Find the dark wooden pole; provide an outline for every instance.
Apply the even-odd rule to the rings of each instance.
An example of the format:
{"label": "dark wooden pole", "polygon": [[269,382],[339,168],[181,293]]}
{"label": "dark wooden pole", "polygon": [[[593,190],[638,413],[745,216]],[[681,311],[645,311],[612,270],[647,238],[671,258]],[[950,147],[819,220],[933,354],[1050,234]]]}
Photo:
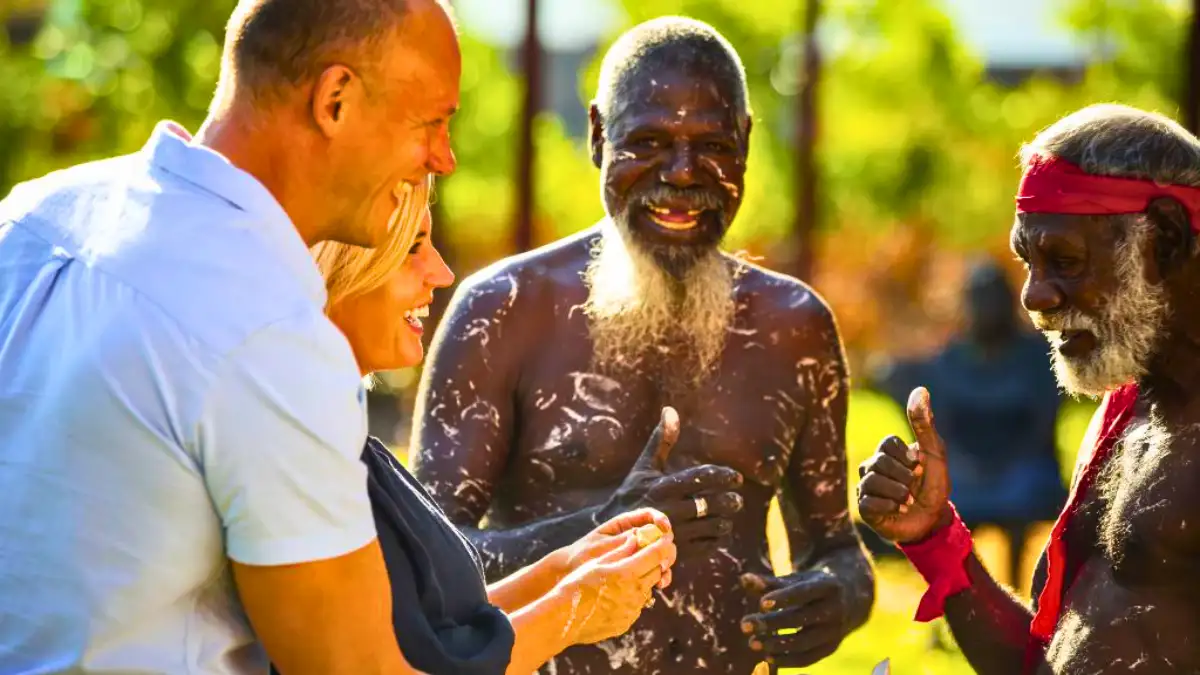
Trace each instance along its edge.
{"label": "dark wooden pole", "polygon": [[517,192],[517,213],[514,235],[514,245],[518,253],[530,250],[533,246],[534,194],[534,147],[533,128],[542,98],[542,51],[539,34],[537,13],[539,0],[527,0],[527,30],[524,42],[522,63],[525,83],[524,102],[520,127]]}
{"label": "dark wooden pole", "polygon": [[816,36],[816,29],[821,9],[819,0],[805,0],[803,7],[803,42],[802,81],[800,86],[796,112],[797,136],[796,178],[797,182],[796,209],[794,228],[792,274],[802,280],[810,280],[813,269],[813,253],[814,233],[818,220],[817,193],[819,180],[816,153],[818,134],[818,90],[820,70],[820,58]]}
{"label": "dark wooden pole", "polygon": [[1182,116],[1182,124],[1194,134],[1200,134],[1200,0],[1193,0],[1192,7],[1192,14],[1187,43],[1185,49],[1185,56],[1186,62],[1184,70],[1185,81],[1183,89]]}

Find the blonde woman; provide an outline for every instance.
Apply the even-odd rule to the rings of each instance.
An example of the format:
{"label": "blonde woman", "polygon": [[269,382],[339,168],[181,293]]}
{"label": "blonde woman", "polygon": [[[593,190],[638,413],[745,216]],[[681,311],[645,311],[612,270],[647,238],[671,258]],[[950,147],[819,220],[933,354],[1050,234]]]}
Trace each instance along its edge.
{"label": "blonde woman", "polygon": [[[667,586],[676,551],[666,516],[651,510],[633,512],[609,521],[578,542],[491,586],[486,586],[477,553],[434,504],[425,491],[377,439],[370,438],[362,456],[369,469],[369,491],[392,590],[395,633],[404,656],[413,667],[431,674],[495,675],[532,672],[570,645],[597,642],[626,632],[651,598],[652,588]],[[453,275],[429,240],[431,221],[428,205],[429,184],[399,190],[386,245],[370,250],[330,242],[313,249],[328,286],[328,314],[348,338],[363,374],[415,365],[423,358],[421,317],[425,317],[434,291],[452,284]],[[651,524],[666,535],[642,548],[634,531],[652,532]]]}

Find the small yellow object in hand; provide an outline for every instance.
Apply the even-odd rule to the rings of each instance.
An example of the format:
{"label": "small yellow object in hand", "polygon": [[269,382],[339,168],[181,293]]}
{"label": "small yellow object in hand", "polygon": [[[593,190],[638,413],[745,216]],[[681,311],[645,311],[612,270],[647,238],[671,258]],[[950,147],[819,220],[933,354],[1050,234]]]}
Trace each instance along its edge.
{"label": "small yellow object in hand", "polygon": [[770,670],[769,665],[765,662],[760,662],[755,668],[752,675],[770,675]]}
{"label": "small yellow object in hand", "polygon": [[663,532],[654,524],[647,524],[636,529],[636,537],[639,549],[649,546],[663,537]]}

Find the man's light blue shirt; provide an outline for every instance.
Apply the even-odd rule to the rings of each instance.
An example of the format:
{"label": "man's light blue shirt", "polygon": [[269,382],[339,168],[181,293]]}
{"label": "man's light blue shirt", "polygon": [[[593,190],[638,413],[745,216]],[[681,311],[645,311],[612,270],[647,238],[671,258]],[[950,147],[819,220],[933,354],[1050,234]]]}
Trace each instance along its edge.
{"label": "man's light blue shirt", "polygon": [[361,461],[367,426],[359,374],[347,341],[323,314],[324,285],[309,252],[286,213],[263,185],[210,149],[191,143],[182,130],[164,122],[140,153],[76,167],[18,186],[0,205],[0,673],[263,673],[267,663],[234,592],[228,559],[251,565],[281,565],[336,557],[361,548],[376,536]]}

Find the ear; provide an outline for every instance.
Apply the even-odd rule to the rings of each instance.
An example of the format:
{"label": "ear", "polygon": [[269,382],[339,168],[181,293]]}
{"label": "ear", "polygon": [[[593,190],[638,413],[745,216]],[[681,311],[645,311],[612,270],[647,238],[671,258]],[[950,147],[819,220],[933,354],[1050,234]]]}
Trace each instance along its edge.
{"label": "ear", "polygon": [[362,90],[361,80],[354,71],[342,65],[334,65],[325,69],[318,78],[314,87],[311,104],[311,112],[315,124],[326,137],[333,137],[343,129],[349,112],[353,107],[361,104]]}
{"label": "ear", "polygon": [[753,126],[753,118],[747,114],[742,136],[743,152],[743,157],[745,161],[748,161],[750,150],[750,139]]}
{"label": "ear", "polygon": [[1146,209],[1146,215],[1155,226],[1155,257],[1160,270],[1160,276],[1165,277],[1185,266],[1191,258],[1194,247],[1195,234],[1192,229],[1189,213],[1178,201],[1170,198],[1159,198],[1152,201]]}
{"label": "ear", "polygon": [[604,126],[602,117],[596,103],[592,102],[589,108],[590,141],[592,162],[596,168],[601,168],[603,159],[604,133]]}

